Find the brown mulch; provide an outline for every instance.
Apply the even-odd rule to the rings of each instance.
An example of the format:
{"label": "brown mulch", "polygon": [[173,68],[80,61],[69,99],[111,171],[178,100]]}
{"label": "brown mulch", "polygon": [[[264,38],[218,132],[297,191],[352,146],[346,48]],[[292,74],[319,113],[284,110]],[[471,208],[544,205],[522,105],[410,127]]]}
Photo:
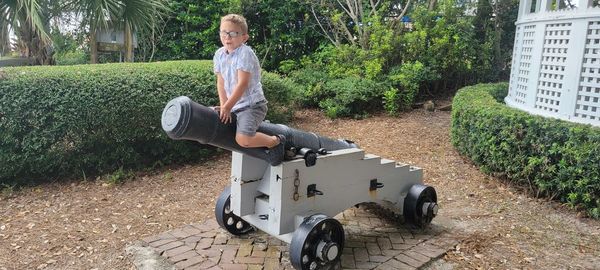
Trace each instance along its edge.
{"label": "brown mulch", "polygon": [[[424,182],[436,188],[441,209],[434,221],[464,240],[443,258],[457,269],[600,269],[600,221],[583,218],[576,212],[556,203],[531,197],[525,191],[511,186],[503,180],[485,175],[455,151],[449,140],[450,112],[417,110],[394,117],[378,115],[362,120],[345,119],[329,120],[318,111],[304,110],[297,113],[292,126],[334,138],[346,138],[357,142],[366,152],[424,168]],[[124,251],[125,246],[146,236],[154,235],[186,224],[199,223],[212,218],[215,199],[228,182],[229,177],[230,153],[224,152],[215,158],[197,164],[165,169],[149,174],[141,175],[120,185],[112,185],[101,179],[94,181],[76,181],[47,184],[3,195],[0,200],[0,269],[135,269]]]}

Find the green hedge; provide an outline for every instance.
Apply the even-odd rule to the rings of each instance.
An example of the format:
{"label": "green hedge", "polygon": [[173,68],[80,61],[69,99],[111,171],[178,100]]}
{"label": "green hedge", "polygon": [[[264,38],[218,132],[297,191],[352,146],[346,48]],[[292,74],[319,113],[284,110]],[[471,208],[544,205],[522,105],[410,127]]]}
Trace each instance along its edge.
{"label": "green hedge", "polygon": [[[42,180],[47,181],[63,177],[75,177],[99,173],[106,173],[122,168],[138,168],[198,159],[207,156],[211,150],[194,142],[174,141],[167,138],[160,125],[161,112],[167,102],[176,96],[185,95],[202,104],[218,105],[215,83],[211,61],[178,61],[176,62],[91,65],[53,67],[28,67],[0,69],[0,184],[24,184]],[[270,112],[267,118],[282,121],[289,118],[292,111],[287,96],[293,90],[289,83],[271,74],[264,74],[265,93],[270,100]]]}
{"label": "green hedge", "polygon": [[600,218],[600,128],[532,115],[509,107],[501,102],[507,94],[508,83],[482,84],[463,88],[455,95],[453,103],[451,135],[453,144],[460,153],[467,156],[485,172],[499,174],[542,195],[556,198],[573,206],[584,208],[593,218]]}

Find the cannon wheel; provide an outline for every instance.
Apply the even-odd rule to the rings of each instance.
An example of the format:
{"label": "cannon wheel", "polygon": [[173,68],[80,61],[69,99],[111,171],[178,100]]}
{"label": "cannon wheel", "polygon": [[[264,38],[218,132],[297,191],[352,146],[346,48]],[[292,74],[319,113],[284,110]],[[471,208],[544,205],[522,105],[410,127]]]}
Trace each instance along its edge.
{"label": "cannon wheel", "polygon": [[234,235],[241,235],[249,232],[254,229],[250,224],[242,219],[238,216],[234,214],[230,207],[231,195],[231,187],[227,186],[218,198],[215,208],[215,216],[218,223],[222,228],[226,230],[230,233]]}
{"label": "cannon wheel", "polygon": [[293,266],[297,269],[308,269],[312,270],[317,269],[339,269],[340,265],[340,259],[344,244],[344,231],[342,226],[339,221],[322,214],[318,214],[307,217],[294,233],[292,239],[290,246],[290,258]]}
{"label": "cannon wheel", "polygon": [[406,221],[419,228],[424,228],[430,224],[432,220],[437,214],[438,207],[437,202],[437,195],[435,189],[430,186],[415,184],[410,189],[404,200],[403,214]]}

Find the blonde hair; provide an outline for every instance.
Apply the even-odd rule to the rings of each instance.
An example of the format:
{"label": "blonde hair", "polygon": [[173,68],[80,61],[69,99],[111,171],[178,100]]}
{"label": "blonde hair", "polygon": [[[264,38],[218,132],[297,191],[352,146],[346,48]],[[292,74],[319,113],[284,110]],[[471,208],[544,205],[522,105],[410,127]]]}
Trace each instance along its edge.
{"label": "blonde hair", "polygon": [[236,14],[229,14],[224,16],[221,19],[221,23],[226,22],[230,22],[240,27],[242,31],[243,35],[248,33],[248,26],[246,20],[242,15]]}

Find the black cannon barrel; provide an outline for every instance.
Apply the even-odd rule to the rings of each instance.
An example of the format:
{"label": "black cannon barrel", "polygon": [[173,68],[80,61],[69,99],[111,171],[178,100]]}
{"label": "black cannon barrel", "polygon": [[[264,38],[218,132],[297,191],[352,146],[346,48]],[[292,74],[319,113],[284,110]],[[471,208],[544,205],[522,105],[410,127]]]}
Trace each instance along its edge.
{"label": "black cannon barrel", "polygon": [[[162,112],[161,126],[170,138],[178,140],[190,140],[197,141],[203,144],[208,144],[228,150],[240,152],[263,160],[268,160],[268,154],[264,148],[245,148],[241,146],[235,141],[236,119],[235,114],[232,114],[232,122],[226,124],[221,122],[218,113],[213,109],[197,103],[185,96],[180,96],[169,101]],[[297,130],[281,124],[275,124],[264,122],[260,124],[258,131],[270,135],[283,134],[287,139],[286,145],[290,147],[301,148],[308,148],[316,150],[323,148],[329,151],[351,148],[358,148],[357,145],[350,141],[340,139],[336,140],[321,136],[314,133]]]}

